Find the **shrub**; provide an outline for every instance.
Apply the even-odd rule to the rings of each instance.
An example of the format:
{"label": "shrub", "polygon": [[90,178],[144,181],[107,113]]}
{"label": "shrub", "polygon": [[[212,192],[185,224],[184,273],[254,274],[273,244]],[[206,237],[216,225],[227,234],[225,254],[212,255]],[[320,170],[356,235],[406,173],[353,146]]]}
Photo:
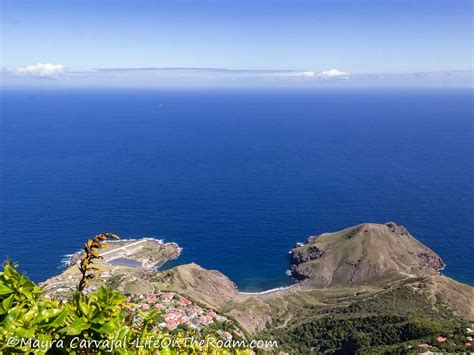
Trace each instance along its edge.
{"label": "shrub", "polygon": [[[209,337],[218,338],[215,331],[206,331],[204,336],[194,329],[180,329],[173,334],[156,328],[156,321],[162,318],[158,310],[144,311],[131,305],[126,297],[101,285],[96,293],[86,294],[82,292],[88,280],[92,278],[90,273],[92,260],[98,258],[94,242],[89,241],[85,246],[85,256],[81,261],[80,270],[83,277],[80,286],[71,300],[54,300],[47,298],[39,286],[17,271],[13,263],[6,262],[0,275],[0,354],[37,353],[92,353],[99,354],[112,352],[118,354],[147,354],[151,353],[170,354],[208,353],[219,354],[250,354],[251,350],[218,348],[211,342],[207,342]],[[195,341],[205,340],[203,344],[191,344],[189,340],[192,336]],[[102,242],[100,237],[96,242]]]}

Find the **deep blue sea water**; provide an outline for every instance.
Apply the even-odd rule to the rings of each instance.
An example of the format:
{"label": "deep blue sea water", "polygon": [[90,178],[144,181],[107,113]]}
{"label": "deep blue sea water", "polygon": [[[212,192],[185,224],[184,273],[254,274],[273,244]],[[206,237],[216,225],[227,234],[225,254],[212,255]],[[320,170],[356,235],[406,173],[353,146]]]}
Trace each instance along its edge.
{"label": "deep blue sea water", "polygon": [[1,91],[0,162],[0,260],[8,256],[16,261],[37,282],[58,273],[62,255],[78,250],[86,238],[105,231],[115,232],[126,238],[152,236],[178,242],[184,249],[179,263],[194,261],[205,267],[223,271],[243,290],[259,290],[287,284],[288,251],[294,244],[310,235],[339,229],[363,222],[385,222],[393,220],[406,226],[413,235],[439,253],[447,264],[446,274],[474,285],[473,253],[474,227],[473,91],[466,89],[314,90],[224,91],[56,90],[5,90]]}

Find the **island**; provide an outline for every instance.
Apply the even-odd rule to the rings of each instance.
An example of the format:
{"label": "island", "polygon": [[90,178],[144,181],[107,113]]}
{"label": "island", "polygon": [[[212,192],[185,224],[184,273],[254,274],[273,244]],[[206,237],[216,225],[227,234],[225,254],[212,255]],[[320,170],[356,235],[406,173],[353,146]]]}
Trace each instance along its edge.
{"label": "island", "polygon": [[[383,224],[367,223],[347,228],[343,230],[309,237],[305,243],[298,243],[290,252],[289,270],[295,281],[292,286],[267,292],[244,293],[226,276],[218,271],[205,269],[194,263],[186,264],[163,270],[158,267],[178,257],[181,249],[176,243],[165,243],[153,238],[112,242],[102,253],[103,258],[98,264],[101,275],[88,287],[91,293],[102,283],[136,299],[153,295],[152,299],[174,298],[181,306],[190,303],[202,306],[202,322],[212,323],[212,319],[231,320],[234,327],[232,333],[244,338],[279,339],[279,351],[291,353],[355,353],[364,349],[371,349],[374,353],[393,352],[404,353],[428,350],[471,349],[474,314],[474,288],[441,274],[445,264],[438,255],[411,235],[405,227],[393,222]],[[71,258],[69,267],[61,274],[40,284],[50,298],[68,298],[72,293],[79,277],[76,265],[82,253],[76,253]],[[172,330],[175,322],[162,324]]]}

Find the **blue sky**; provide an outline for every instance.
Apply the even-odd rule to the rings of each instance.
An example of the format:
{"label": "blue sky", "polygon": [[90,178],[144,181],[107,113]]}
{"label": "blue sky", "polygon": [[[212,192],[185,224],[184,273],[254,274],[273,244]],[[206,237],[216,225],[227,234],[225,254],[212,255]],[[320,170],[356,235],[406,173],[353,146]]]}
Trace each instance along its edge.
{"label": "blue sky", "polygon": [[472,1],[468,0],[330,0],[326,1],[276,0],[209,0],[195,1],[173,0],[168,1],[122,0],[41,0],[0,0],[2,4],[2,67],[11,70],[40,62],[60,64],[69,70],[87,70],[99,68],[137,68],[162,67],[291,70],[319,72],[333,68],[352,74],[393,74],[437,71],[472,70]]}

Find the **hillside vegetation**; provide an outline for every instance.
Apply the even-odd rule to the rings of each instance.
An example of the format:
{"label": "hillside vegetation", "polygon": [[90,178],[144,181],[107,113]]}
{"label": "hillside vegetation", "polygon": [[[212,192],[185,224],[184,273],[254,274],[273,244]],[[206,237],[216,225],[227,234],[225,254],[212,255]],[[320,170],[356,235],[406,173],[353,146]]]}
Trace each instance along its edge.
{"label": "hillside vegetation", "polygon": [[[424,288],[402,287],[388,292],[368,300],[356,302],[345,308],[336,309],[326,314],[320,314],[308,319],[298,319],[286,327],[279,329],[275,323],[267,333],[267,337],[275,337],[279,339],[282,349],[291,353],[307,354],[312,353],[337,354],[394,354],[421,353],[423,346],[433,351],[454,352],[464,352],[468,350],[466,328],[470,325],[467,321],[455,315],[442,300],[438,300],[434,304],[430,301]],[[439,341],[439,337],[447,339],[444,343]],[[307,311],[312,314],[312,309]]]}
{"label": "hillside vegetation", "polygon": [[427,247],[411,236],[405,228],[394,223],[390,222],[385,224],[364,224],[333,233],[324,233],[318,236],[313,236],[309,238],[306,244],[294,248],[291,252],[293,265],[291,270],[294,276],[309,285],[320,288],[353,286],[355,285],[384,284],[405,278],[410,275],[423,276],[438,275],[438,270],[443,268],[444,264],[440,257]]}
{"label": "hillside vegetation", "polygon": [[[472,352],[471,328],[474,317],[474,289],[438,273],[444,265],[440,257],[409,234],[405,228],[394,223],[382,224],[364,224],[339,231],[310,237],[306,243],[299,243],[291,252],[292,273],[299,281],[290,288],[263,293],[241,293],[230,279],[218,271],[205,269],[193,263],[158,272],[152,268],[112,266],[105,260],[93,265],[94,260],[102,259],[97,250],[106,246],[100,236],[86,244],[78,266],[74,264],[62,274],[45,282],[42,288],[33,283],[9,262],[0,274],[0,350],[4,353],[84,353],[91,345],[86,343],[82,352],[67,345],[76,337],[85,341],[100,341],[91,346],[99,353],[115,348],[113,353],[134,354],[204,353],[219,354],[261,353],[316,354],[393,354],[420,353],[426,350],[442,352]],[[11,339],[32,339],[28,344],[11,343]],[[112,344],[111,340],[125,339],[124,344]],[[250,344],[258,339],[263,342],[257,348]],[[114,271],[96,276],[103,268]],[[59,292],[66,284],[69,292]],[[70,285],[80,284],[76,292]],[[190,344],[189,339],[198,341]]]}
{"label": "hillside vegetation", "polygon": [[96,292],[88,292],[87,286],[91,280],[97,277],[97,269],[93,264],[94,260],[102,258],[97,251],[107,246],[105,240],[114,235],[102,234],[84,244],[84,255],[78,264],[82,277],[78,283],[77,290],[70,299],[53,299],[48,297],[43,290],[16,269],[16,265],[9,261],[4,264],[0,277],[0,354],[34,353],[97,354],[113,352],[119,354],[147,354],[151,353],[170,354],[186,353],[245,354],[251,353],[245,341],[245,336],[234,322],[173,293],[140,295],[133,297],[127,297],[101,285]]}

